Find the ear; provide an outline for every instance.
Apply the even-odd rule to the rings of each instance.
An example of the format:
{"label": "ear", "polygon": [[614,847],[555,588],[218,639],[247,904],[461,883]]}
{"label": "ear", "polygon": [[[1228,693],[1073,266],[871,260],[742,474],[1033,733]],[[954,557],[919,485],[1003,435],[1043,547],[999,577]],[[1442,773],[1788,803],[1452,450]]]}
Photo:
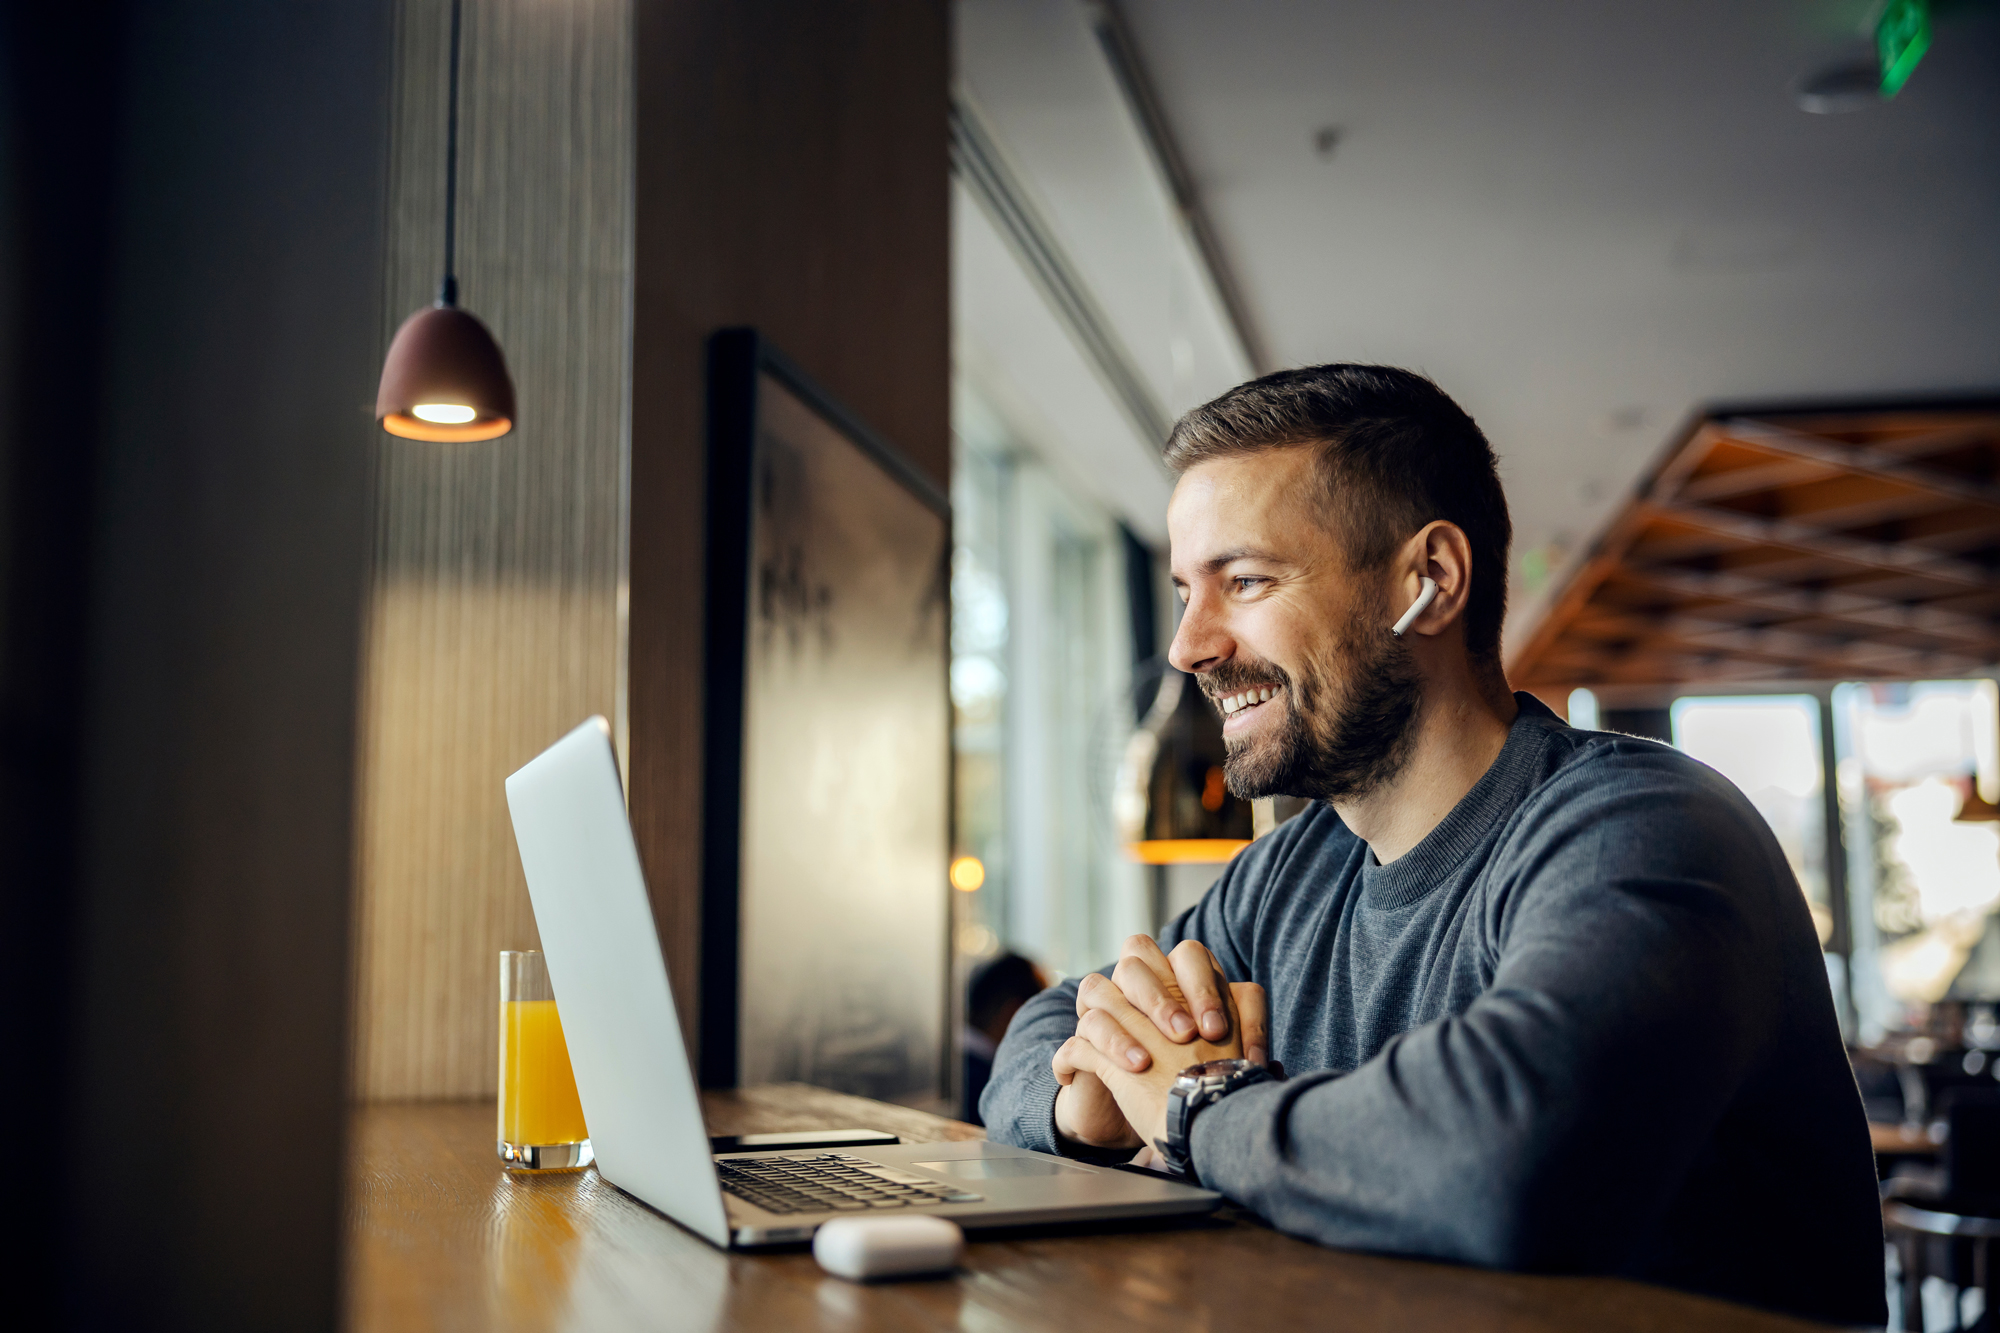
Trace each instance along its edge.
{"label": "ear", "polygon": [[1462,529],[1447,520],[1436,520],[1428,524],[1405,543],[1393,562],[1393,585],[1398,595],[1391,599],[1397,614],[1416,600],[1422,590],[1422,579],[1428,577],[1436,582],[1438,591],[1428,607],[1423,610],[1405,632],[1405,639],[1414,634],[1438,636],[1461,622],[1470,597],[1473,562],[1468,539]]}

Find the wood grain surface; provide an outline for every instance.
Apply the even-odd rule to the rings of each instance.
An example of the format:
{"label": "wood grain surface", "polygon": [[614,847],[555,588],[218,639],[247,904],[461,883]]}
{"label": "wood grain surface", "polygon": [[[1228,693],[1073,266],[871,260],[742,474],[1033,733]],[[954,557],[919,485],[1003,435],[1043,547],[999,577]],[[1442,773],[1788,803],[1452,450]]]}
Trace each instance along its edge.
{"label": "wood grain surface", "polygon": [[[593,1171],[508,1177],[494,1155],[494,1108],[482,1103],[373,1104],[356,1109],[353,1132],[347,1324],[357,1330],[731,1329],[919,1330],[1110,1329],[1201,1330],[1321,1328],[1429,1330],[1714,1330],[1771,1333],[1815,1325],[1657,1288],[1610,1279],[1529,1277],[1329,1250],[1281,1235],[1234,1208],[1200,1224],[1088,1234],[1045,1231],[972,1239],[960,1271],[948,1278],[857,1285],[824,1275],[804,1250],[757,1255],[725,1254],[608,1184]],[[983,1131],[925,1113],[794,1084],[703,1094],[712,1133],[843,1127],[879,1128],[915,1142],[973,1139]]]}
{"label": "wood grain surface", "polygon": [[942,485],[949,481],[951,348],[948,160],[949,6],[941,0],[883,0],[870,4],[769,0],[756,4],[643,3],[633,10],[635,141],[630,458],[629,783],[631,815],[682,1024],[698,1064],[703,729],[705,721],[700,595],[704,586],[705,342],[720,327],[755,326],[820,385]]}
{"label": "wood grain surface", "polygon": [[[492,1095],[497,1083],[497,952],[539,946],[504,798],[503,778],[594,712],[622,723],[620,602],[631,223],[632,89],[629,0],[485,0],[464,10],[457,266],[463,305],[488,324],[503,349],[520,401],[516,430],[493,442],[446,446],[374,432],[376,493],[360,721],[357,795],[353,1081],[360,1097],[387,1100]],[[441,269],[450,0],[397,0],[382,347],[402,319],[433,301]]]}

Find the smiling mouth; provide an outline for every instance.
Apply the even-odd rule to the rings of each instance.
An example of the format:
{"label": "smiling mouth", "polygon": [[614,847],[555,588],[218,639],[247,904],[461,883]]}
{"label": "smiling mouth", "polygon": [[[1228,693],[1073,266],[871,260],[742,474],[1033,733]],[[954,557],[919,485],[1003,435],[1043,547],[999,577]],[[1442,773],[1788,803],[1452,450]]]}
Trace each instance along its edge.
{"label": "smiling mouth", "polygon": [[1226,718],[1234,718],[1259,707],[1273,698],[1283,690],[1280,686],[1265,685],[1247,688],[1218,698],[1217,703]]}

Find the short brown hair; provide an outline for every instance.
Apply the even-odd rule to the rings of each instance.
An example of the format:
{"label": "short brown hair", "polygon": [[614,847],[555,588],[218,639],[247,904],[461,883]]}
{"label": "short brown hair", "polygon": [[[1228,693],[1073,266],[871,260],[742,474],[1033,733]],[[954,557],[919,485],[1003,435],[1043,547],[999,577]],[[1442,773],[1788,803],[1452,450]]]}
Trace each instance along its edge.
{"label": "short brown hair", "polygon": [[1476,660],[1497,666],[1505,611],[1511,523],[1492,448],[1471,417],[1425,376],[1389,366],[1331,364],[1281,371],[1245,383],[1181,417],[1169,439],[1164,458],[1177,475],[1209,460],[1279,448],[1309,446],[1317,449],[1324,499],[1356,569],[1373,569],[1387,561],[1401,544],[1432,520],[1448,520],[1466,532],[1474,563],[1465,623],[1468,652]]}

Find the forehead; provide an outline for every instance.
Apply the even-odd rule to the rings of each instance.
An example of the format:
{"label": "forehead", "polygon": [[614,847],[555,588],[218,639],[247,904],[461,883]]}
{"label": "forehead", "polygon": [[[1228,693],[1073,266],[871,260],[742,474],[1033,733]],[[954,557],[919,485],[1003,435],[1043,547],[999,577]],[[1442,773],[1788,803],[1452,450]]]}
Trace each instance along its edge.
{"label": "forehead", "polygon": [[1210,561],[1239,550],[1256,550],[1278,558],[1319,554],[1333,543],[1322,510],[1313,450],[1299,446],[1209,460],[1192,467],[1179,479],[1168,509],[1172,564],[1177,574],[1191,573]]}

